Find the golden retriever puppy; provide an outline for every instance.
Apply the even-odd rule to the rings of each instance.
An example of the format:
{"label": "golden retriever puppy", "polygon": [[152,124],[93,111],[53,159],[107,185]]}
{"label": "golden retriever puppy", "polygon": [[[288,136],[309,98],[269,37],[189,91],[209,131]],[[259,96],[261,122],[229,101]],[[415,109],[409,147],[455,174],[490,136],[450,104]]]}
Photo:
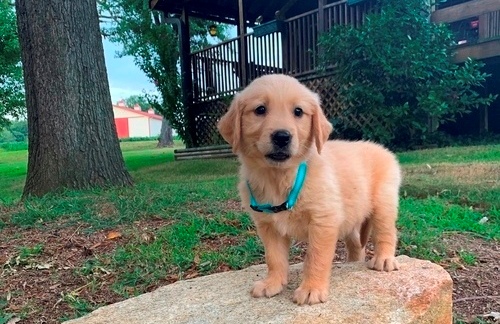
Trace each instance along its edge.
{"label": "golden retriever puppy", "polygon": [[287,283],[289,247],[293,239],[304,241],[308,243],[301,284],[294,292],[293,300],[298,304],[313,304],[327,301],[329,281],[337,240],[344,239],[348,253],[348,261],[360,261],[365,259],[365,246],[371,232],[374,245],[374,256],[368,263],[368,268],[390,271],[398,269],[395,253],[397,238],[396,222],[398,211],[398,196],[401,179],[400,167],[394,155],[380,145],[368,142],[327,141],[332,129],[321,108],[319,97],[293,78],[285,75],[267,75],[254,80],[249,86],[235,96],[228,111],[220,120],[218,128],[224,139],[231,144],[241,163],[239,190],[244,207],[249,211],[265,248],[265,258],[268,269],[267,277],[255,283],[251,291],[253,297],[270,297],[280,293]]}

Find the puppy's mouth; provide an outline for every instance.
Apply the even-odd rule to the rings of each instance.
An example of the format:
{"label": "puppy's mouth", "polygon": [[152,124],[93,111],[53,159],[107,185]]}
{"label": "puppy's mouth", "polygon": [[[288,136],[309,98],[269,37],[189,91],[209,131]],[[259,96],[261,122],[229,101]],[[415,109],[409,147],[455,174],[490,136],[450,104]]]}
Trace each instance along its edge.
{"label": "puppy's mouth", "polygon": [[274,153],[267,154],[266,157],[267,158],[275,162],[282,162],[288,160],[291,156],[290,154],[283,152],[272,152]]}

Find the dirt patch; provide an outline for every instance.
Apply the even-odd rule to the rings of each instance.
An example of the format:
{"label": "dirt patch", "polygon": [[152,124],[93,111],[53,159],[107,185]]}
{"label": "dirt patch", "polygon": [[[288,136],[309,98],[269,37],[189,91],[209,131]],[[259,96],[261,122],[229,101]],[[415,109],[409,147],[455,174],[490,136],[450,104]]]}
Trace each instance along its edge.
{"label": "dirt patch", "polygon": [[452,178],[453,183],[459,183],[462,185],[485,185],[489,188],[492,187],[494,188],[500,186],[500,165],[497,163],[484,163],[462,164],[453,164],[442,163],[438,164],[431,164],[411,166],[405,166],[404,171],[405,177],[407,182],[414,177],[420,177],[423,175],[430,176],[434,179],[443,179],[447,181]]}
{"label": "dirt patch", "polygon": [[[486,241],[480,238],[465,235],[458,233],[448,233],[444,238],[444,242],[447,247],[448,258],[441,264],[450,274],[454,283],[453,295],[454,305],[454,311],[458,317],[466,322],[472,322],[475,318],[479,317],[484,320],[488,318],[487,314],[500,311],[500,245],[498,241]],[[493,323],[493,319],[489,318],[490,322]]]}
{"label": "dirt patch", "polygon": [[[7,307],[3,310],[8,313],[22,314],[25,318],[17,323],[58,323],[69,314],[81,315],[97,305],[102,306],[125,299],[113,291],[112,286],[117,275],[106,269],[93,269],[93,276],[87,276],[84,271],[86,262],[96,256],[103,256],[133,239],[154,240],[155,231],[171,223],[161,218],[136,222],[128,228],[118,228],[113,231],[100,231],[89,235],[83,226],[62,227],[55,229],[30,229],[21,231],[17,228],[3,228],[0,240],[0,298],[7,299]],[[488,241],[463,234],[449,233],[444,238],[449,257],[440,264],[447,269],[454,281],[454,310],[456,317],[471,323],[477,317],[493,312],[498,312],[500,308],[500,248],[497,241]],[[203,244],[206,248],[217,250],[225,246],[238,244],[238,238],[222,236],[204,239]],[[292,248],[291,263],[303,262],[305,254],[305,243],[295,243]],[[346,254],[344,245],[339,242],[334,262],[345,262]],[[160,286],[177,281],[177,277],[168,277],[147,288],[150,292]],[[192,271],[187,271],[185,278],[193,278],[200,275],[196,270],[196,259]],[[214,272],[222,272],[232,270],[228,265],[221,264]],[[465,264],[464,257],[468,255],[470,263],[475,258],[475,264]],[[228,205],[229,209],[239,210],[237,203]],[[372,246],[368,245],[367,256],[372,256]],[[480,317],[487,323],[494,323],[492,319]]]}

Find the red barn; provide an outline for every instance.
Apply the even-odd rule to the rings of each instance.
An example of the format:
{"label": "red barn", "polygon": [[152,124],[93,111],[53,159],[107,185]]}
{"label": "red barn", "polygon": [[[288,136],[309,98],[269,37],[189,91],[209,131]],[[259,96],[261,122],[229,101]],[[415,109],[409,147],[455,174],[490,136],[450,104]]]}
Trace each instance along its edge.
{"label": "red barn", "polygon": [[127,107],[124,100],[120,100],[116,105],[113,105],[114,118],[118,136],[121,140],[122,138],[141,137],[152,137],[160,135],[162,120],[162,116],[155,114],[152,108],[147,112],[142,111],[140,106],[137,103],[133,108]]}

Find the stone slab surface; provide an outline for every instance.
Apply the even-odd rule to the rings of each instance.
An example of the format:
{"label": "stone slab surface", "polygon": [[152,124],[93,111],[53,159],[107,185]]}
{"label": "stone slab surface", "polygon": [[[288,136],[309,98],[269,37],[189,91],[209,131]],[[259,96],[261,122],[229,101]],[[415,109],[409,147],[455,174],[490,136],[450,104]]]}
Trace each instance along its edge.
{"label": "stone slab surface", "polygon": [[253,282],[262,278],[266,272],[266,265],[253,266],[243,270],[221,273],[178,282],[160,288],[152,292],[114,304],[103,307],[81,318],[64,322],[68,324],[126,323],[130,324],[167,323],[295,323],[299,324],[316,323],[430,323],[446,324],[452,322],[452,280],[448,273],[441,267],[428,261],[413,259],[406,256],[399,256],[400,270],[388,273],[370,270],[361,262],[355,263],[337,264],[333,266],[329,300],[325,303],[312,306],[297,306],[292,301],[293,290],[299,286],[302,264],[293,265],[290,269],[290,282],[281,294],[272,298],[252,298],[249,293]]}

